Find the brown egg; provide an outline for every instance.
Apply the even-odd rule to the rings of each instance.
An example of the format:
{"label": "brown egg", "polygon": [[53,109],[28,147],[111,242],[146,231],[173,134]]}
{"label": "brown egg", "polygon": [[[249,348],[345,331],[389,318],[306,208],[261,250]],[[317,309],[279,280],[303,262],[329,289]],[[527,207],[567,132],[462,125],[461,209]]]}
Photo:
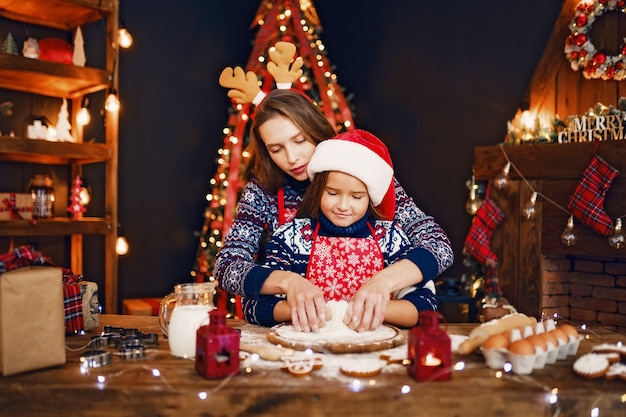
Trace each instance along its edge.
{"label": "brown egg", "polygon": [[535,353],[534,347],[529,341],[524,339],[522,339],[512,342],[509,346],[509,351],[514,354],[519,355],[534,355]]}
{"label": "brown egg", "polygon": [[526,340],[532,344],[536,349],[538,348],[542,350],[544,352],[546,352],[548,348],[545,340],[543,336],[539,335],[532,335],[526,338]]}
{"label": "brown egg", "polygon": [[559,329],[566,333],[566,334],[570,339],[571,340],[576,340],[580,337],[579,336],[578,332],[575,327],[569,324],[562,324],[557,328]]}
{"label": "brown egg", "polygon": [[549,332],[550,333],[558,340],[560,345],[569,343],[569,338],[566,333],[562,330],[558,328],[555,329]]}
{"label": "brown egg", "polygon": [[546,343],[551,344],[552,348],[554,348],[558,347],[558,341],[554,335],[550,332],[544,332],[546,333],[541,333],[540,336],[543,337]]}
{"label": "brown egg", "polygon": [[482,345],[483,349],[507,349],[509,342],[508,338],[502,334],[496,334],[490,336]]}

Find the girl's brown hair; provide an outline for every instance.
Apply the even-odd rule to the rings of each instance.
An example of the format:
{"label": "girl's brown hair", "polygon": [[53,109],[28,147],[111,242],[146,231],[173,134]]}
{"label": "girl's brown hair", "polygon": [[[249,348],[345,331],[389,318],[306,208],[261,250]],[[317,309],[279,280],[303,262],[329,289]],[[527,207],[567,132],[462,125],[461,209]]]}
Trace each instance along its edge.
{"label": "girl's brown hair", "polygon": [[278,116],[284,116],[294,123],[302,133],[306,139],[316,145],[322,141],[333,137],[336,133],[333,127],[319,109],[303,95],[295,91],[286,89],[278,89],[270,92],[257,107],[251,127],[249,149],[251,156],[248,174],[256,177],[266,192],[275,193],[283,186],[286,174],[273,162],[259,133],[259,127],[265,122]]}
{"label": "girl's brown hair", "polygon": [[[321,211],[320,202],[327,182],[328,176],[330,171],[324,171],[315,175],[305,194],[297,212],[296,217],[303,218],[311,218],[318,219]],[[375,208],[368,194],[369,203],[368,214],[378,220],[385,219],[383,215]]]}

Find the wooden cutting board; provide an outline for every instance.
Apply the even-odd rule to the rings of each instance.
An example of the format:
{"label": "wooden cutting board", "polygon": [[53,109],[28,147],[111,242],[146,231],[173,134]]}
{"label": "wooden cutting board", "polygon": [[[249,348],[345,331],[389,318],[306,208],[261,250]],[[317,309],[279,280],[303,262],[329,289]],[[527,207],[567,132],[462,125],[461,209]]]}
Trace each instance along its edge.
{"label": "wooden cutting board", "polygon": [[391,325],[384,324],[382,325],[392,330],[392,332],[386,332],[384,338],[364,341],[355,341],[330,342],[326,341],[312,342],[290,339],[280,334],[281,329],[286,326],[292,326],[288,323],[282,323],[269,329],[267,333],[267,339],[272,343],[276,344],[289,348],[302,351],[307,349],[311,349],[318,352],[345,353],[358,353],[373,352],[392,348],[405,343],[405,336],[403,331]]}

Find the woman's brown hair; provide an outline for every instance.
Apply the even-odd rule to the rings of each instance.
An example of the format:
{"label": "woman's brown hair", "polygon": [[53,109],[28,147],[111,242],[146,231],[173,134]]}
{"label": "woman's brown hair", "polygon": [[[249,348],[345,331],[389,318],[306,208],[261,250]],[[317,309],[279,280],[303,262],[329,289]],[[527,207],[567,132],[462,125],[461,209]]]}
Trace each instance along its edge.
{"label": "woman's brown hair", "polygon": [[305,138],[316,145],[322,141],[333,137],[336,133],[333,127],[319,109],[303,95],[295,91],[286,89],[278,89],[270,92],[257,107],[251,127],[249,149],[251,156],[251,161],[249,167],[249,175],[254,175],[266,192],[275,193],[283,186],[286,174],[273,162],[259,133],[259,127],[265,122],[278,116],[284,116],[294,123],[302,133]]}
{"label": "woman's brown hair", "polygon": [[[321,211],[320,204],[322,196],[325,189],[328,177],[330,171],[324,171],[315,175],[305,194],[297,212],[296,217],[303,218],[311,218],[318,219]],[[378,220],[382,220],[386,218],[375,208],[368,194],[369,203],[368,214]]]}

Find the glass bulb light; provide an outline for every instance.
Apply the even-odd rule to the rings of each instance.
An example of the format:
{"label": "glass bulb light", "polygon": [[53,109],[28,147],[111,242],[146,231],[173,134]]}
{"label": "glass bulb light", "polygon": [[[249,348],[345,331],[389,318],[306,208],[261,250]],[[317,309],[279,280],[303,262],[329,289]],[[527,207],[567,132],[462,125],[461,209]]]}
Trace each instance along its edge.
{"label": "glass bulb light", "polygon": [[84,186],[82,186],[79,193],[80,203],[83,207],[87,206],[90,202],[90,194],[88,188]]}
{"label": "glass bulb light", "polygon": [[81,126],[84,126],[90,123],[90,115],[89,110],[85,107],[83,107],[77,112],[76,117],[76,123]]}
{"label": "glass bulb light", "polygon": [[475,215],[479,208],[482,204],[482,200],[476,196],[476,189],[472,186],[469,193],[469,198],[465,206],[466,212],[471,215]]}
{"label": "glass bulb light", "polygon": [[622,218],[617,218],[614,226],[614,230],[612,235],[608,239],[609,245],[614,248],[619,249],[623,248],[625,243],[626,238],[625,237],[622,230]]}
{"label": "glass bulb light", "polygon": [[120,224],[118,224],[117,229],[117,237],[115,251],[116,249],[116,254],[121,256],[127,254],[129,250],[129,245],[126,239],[123,235],[122,232],[122,228]]}
{"label": "glass bulb light", "polygon": [[574,233],[574,221],[573,216],[570,216],[567,222],[567,226],[561,235],[561,242],[566,246],[571,246],[575,245],[577,241],[577,237]]}
{"label": "glass bulb light", "polygon": [[78,111],[76,115],[76,123],[81,126],[85,126],[89,123],[91,119],[89,109],[89,96],[84,96],[81,102],[81,107]]}
{"label": "glass bulb light", "polygon": [[127,254],[129,249],[129,245],[126,239],[122,236],[118,236],[117,240],[116,241],[116,251],[117,255],[123,255]]}
{"label": "glass bulb light", "polygon": [[494,186],[499,189],[500,189],[504,188],[507,184],[508,180],[508,175],[510,170],[511,164],[510,162],[507,162],[503,169],[494,180]]}
{"label": "glass bulb light", "polygon": [[126,49],[131,47],[133,43],[133,38],[129,31],[124,27],[120,27],[118,31],[118,42],[119,46]]}
{"label": "glass bulb light", "polygon": [[111,88],[109,92],[105,101],[105,109],[109,112],[115,112],[119,111],[120,107],[120,103],[115,89]]}
{"label": "glass bulb light", "polygon": [[524,207],[522,210],[522,216],[524,220],[534,220],[536,215],[536,202],[538,194],[537,192],[533,192],[528,202]]}

